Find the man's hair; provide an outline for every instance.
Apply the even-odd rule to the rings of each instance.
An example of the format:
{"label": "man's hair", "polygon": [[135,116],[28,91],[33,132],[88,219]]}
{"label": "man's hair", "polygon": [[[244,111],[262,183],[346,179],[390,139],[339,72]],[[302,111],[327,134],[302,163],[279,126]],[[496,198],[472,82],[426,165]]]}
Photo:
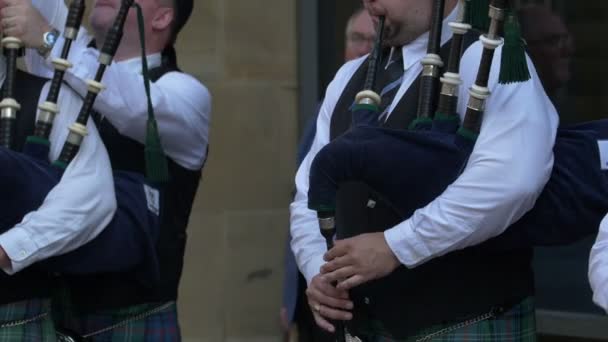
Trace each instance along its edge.
{"label": "man's hair", "polygon": [[174,16],[173,20],[171,24],[171,31],[170,33],[169,44],[172,45],[176,42],[178,35],[183,28],[186,24],[191,15],[193,9],[194,1],[192,0],[168,0],[173,8],[174,12]]}
{"label": "man's hair", "polygon": [[345,34],[347,35],[350,30],[355,19],[365,11],[367,10],[362,6],[358,6],[348,20],[347,23],[345,30]]}

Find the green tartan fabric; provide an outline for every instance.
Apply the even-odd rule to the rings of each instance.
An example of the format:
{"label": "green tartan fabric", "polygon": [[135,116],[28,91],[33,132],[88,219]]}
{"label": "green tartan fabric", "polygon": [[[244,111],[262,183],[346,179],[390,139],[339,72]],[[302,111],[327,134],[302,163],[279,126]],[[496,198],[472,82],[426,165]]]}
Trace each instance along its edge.
{"label": "green tartan fabric", "polygon": [[[533,298],[527,298],[507,312],[486,320],[452,330],[451,328],[456,327],[459,323],[439,325],[421,331],[414,336],[405,339],[394,339],[389,336],[380,328],[374,328],[371,332],[364,335],[358,336],[363,342],[458,342],[536,342],[536,331],[535,306]],[[448,328],[450,331],[443,334],[435,334]]]}
{"label": "green tartan fabric", "polygon": [[[0,329],[0,341],[41,342],[52,342],[56,341],[55,330],[51,314],[51,303],[50,299],[33,299],[24,301],[12,303],[0,306],[0,325],[3,325]],[[13,322],[21,321],[31,319],[39,316],[43,314],[47,315],[32,322],[20,325],[4,327],[4,326]]]}
{"label": "green tartan fabric", "polygon": [[70,301],[66,292],[61,292],[54,298],[53,311],[56,325],[62,329],[78,336],[79,338],[128,320],[129,322],[108,331],[89,337],[85,341],[98,342],[171,342],[181,340],[178,322],[176,302],[169,303],[167,308],[149,315],[144,318],[138,319],[133,318],[163,305],[166,303],[152,303],[133,306],[115,310],[107,310],[84,314],[78,312]]}

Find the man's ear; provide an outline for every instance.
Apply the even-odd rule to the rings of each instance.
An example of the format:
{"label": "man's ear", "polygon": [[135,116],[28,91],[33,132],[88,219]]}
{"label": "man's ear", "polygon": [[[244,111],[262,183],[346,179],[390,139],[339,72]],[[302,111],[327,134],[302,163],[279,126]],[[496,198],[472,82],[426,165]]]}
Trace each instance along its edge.
{"label": "man's ear", "polygon": [[175,13],[173,8],[165,7],[161,7],[156,10],[151,25],[153,29],[159,31],[163,31],[169,27],[173,21]]}

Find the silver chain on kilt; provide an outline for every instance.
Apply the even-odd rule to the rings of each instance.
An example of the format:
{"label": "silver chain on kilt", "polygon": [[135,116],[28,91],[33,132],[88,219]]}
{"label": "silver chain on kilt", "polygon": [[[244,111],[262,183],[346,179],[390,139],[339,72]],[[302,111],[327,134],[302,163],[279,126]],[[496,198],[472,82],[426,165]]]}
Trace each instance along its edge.
{"label": "silver chain on kilt", "polygon": [[125,319],[115,324],[105,328],[83,335],[81,336],[85,339],[91,337],[107,332],[128,324],[132,322],[141,320],[148,317],[152,315],[163,311],[174,305],[174,302],[169,302],[162,305],[134,316]]}
{"label": "silver chain on kilt", "polygon": [[16,327],[29,324],[40,320],[48,316],[48,312],[46,312],[30,318],[2,323],[0,325],[0,329],[3,329]]}

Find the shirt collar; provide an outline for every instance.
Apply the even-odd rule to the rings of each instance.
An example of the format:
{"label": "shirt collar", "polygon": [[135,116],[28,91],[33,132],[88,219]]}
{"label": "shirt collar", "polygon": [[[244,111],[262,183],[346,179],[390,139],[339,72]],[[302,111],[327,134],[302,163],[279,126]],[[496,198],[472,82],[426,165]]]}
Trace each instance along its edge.
{"label": "shirt collar", "polygon": [[[427,31],[409,44],[402,46],[403,66],[406,71],[410,69],[414,65],[421,61],[427,53],[429,32]],[[449,25],[449,23],[456,20],[458,11],[460,5],[457,5],[446,18],[444,18],[442,25],[441,45],[443,45],[449,41],[452,37],[452,31]]]}
{"label": "shirt collar", "polygon": [[[137,57],[117,62],[117,64],[123,65],[135,71],[140,74],[142,73],[142,61],[141,57]],[[155,68],[160,66],[162,61],[162,57],[160,53],[156,53],[147,56],[147,60],[149,69]]]}

